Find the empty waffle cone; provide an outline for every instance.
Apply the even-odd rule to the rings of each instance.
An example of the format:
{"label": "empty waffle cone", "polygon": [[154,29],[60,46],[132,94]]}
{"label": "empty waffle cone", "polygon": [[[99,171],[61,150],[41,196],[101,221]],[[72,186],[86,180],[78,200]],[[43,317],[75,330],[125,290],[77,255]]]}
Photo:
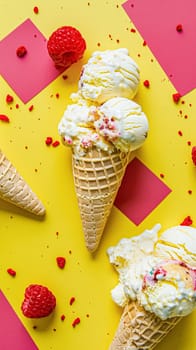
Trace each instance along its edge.
{"label": "empty waffle cone", "polygon": [[144,308],[134,301],[132,301],[126,305],[122,314],[119,325],[109,350],[150,350],[154,348],[174,327],[181,319],[181,317],[170,318],[166,320],[162,320],[154,314],[146,311],[145,312]]}
{"label": "empty waffle cone", "polygon": [[43,205],[25,181],[20,175],[15,168],[2,152],[0,149],[0,198],[34,214],[40,216],[45,214],[45,209]]}
{"label": "empty waffle cone", "polygon": [[123,153],[119,151],[109,154],[101,150],[92,149],[85,156],[80,157],[73,155],[72,161],[75,186],[80,212],[84,234],[86,246],[89,251],[93,252],[98,248],[105,226],[113,205],[116,196],[124,175],[129,159],[129,153]]}

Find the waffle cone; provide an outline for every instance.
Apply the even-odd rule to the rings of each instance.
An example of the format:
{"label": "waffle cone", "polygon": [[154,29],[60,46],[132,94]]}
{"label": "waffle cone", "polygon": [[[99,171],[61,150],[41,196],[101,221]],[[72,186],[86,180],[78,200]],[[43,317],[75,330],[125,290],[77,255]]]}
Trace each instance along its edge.
{"label": "waffle cone", "polygon": [[181,317],[170,318],[166,320],[162,320],[154,314],[146,311],[145,312],[144,308],[134,301],[132,301],[126,305],[122,314],[119,325],[109,350],[150,350],[154,348],[174,327],[181,319]]}
{"label": "waffle cone", "polygon": [[0,198],[34,214],[40,216],[45,214],[45,209],[43,205],[25,181],[17,171],[10,161],[6,157],[0,149]]}
{"label": "waffle cone", "polygon": [[129,153],[123,153],[119,151],[109,154],[100,150],[93,149],[84,156],[83,157],[79,157],[73,154],[72,162],[75,187],[77,197],[80,211],[86,246],[89,251],[93,252],[98,248],[105,226],[113,205],[116,196],[125,172],[129,157]]}

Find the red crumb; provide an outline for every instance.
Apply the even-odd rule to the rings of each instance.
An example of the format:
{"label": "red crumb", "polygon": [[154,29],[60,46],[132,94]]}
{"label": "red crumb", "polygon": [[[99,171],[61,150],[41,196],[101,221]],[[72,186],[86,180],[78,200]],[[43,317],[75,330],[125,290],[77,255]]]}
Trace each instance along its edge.
{"label": "red crumb", "polygon": [[182,131],[179,130],[178,133],[179,136],[182,136],[183,135]]}
{"label": "red crumb", "polygon": [[56,142],[55,140],[52,144],[53,147],[56,147],[60,145],[60,142],[56,140]]}
{"label": "red crumb", "polygon": [[1,114],[0,115],[0,120],[5,122],[9,122],[10,120],[8,119],[10,118],[5,115]]}
{"label": "red crumb", "polygon": [[162,172],[160,175],[161,178],[164,178],[164,174]]}
{"label": "red crumb", "polygon": [[58,99],[60,95],[58,94],[60,93],[56,93],[56,98]]}
{"label": "red crumb", "polygon": [[64,321],[65,319],[65,315],[63,315],[65,314],[61,315],[61,320]]}
{"label": "red crumb", "polygon": [[130,31],[130,32],[135,33],[136,31],[133,27]]}
{"label": "red crumb", "polygon": [[193,146],[192,149],[191,154],[192,160],[195,166],[196,164],[196,146]]}
{"label": "red crumb", "polygon": [[178,103],[181,97],[180,93],[176,93],[172,95],[173,101],[176,103]]}
{"label": "red crumb", "polygon": [[27,49],[23,46],[21,46],[17,48],[16,52],[17,56],[21,58],[25,56],[27,53]]}
{"label": "red crumb", "polygon": [[56,260],[57,264],[59,268],[63,269],[66,263],[66,259],[63,257],[57,257]]}
{"label": "red crumb", "polygon": [[147,44],[145,40],[143,42],[143,46],[146,46]]}
{"label": "red crumb", "polygon": [[80,323],[80,319],[78,316],[72,323],[72,327],[76,328],[74,327]]}
{"label": "red crumb", "polygon": [[38,14],[39,12],[39,10],[37,6],[35,6],[33,10],[35,14]]}
{"label": "red crumb", "polygon": [[47,137],[45,141],[46,146],[47,145],[51,145],[53,141],[52,137]]}
{"label": "red crumb", "polygon": [[181,223],[180,225],[184,226],[188,226],[192,225],[193,222],[190,216],[189,216],[185,217],[185,218]]}
{"label": "red crumb", "polygon": [[68,78],[68,75],[64,75],[61,77],[65,80],[69,79]]}
{"label": "red crumb", "polygon": [[176,27],[176,31],[178,32],[182,32],[183,30],[182,24],[178,24]]}
{"label": "red crumb", "polygon": [[17,110],[19,108],[19,104],[16,104],[15,108],[16,107]]}
{"label": "red crumb", "polygon": [[69,303],[71,306],[75,301],[75,297],[71,297]]}
{"label": "red crumb", "polygon": [[34,106],[32,104],[29,108],[30,113],[34,108]]}
{"label": "red crumb", "polygon": [[11,268],[8,268],[7,270],[8,274],[14,277],[16,276],[16,271]]}
{"label": "red crumb", "polygon": [[188,146],[191,146],[191,141],[187,141]]}
{"label": "red crumb", "polygon": [[150,84],[149,80],[145,80],[143,83],[143,84],[145,87],[149,87],[150,85]]}
{"label": "red crumb", "polygon": [[13,102],[14,99],[13,96],[12,96],[8,94],[7,93],[6,100],[6,101],[8,104]]}
{"label": "red crumb", "polygon": [[192,195],[190,194],[192,194],[192,190],[188,190],[188,194]]}

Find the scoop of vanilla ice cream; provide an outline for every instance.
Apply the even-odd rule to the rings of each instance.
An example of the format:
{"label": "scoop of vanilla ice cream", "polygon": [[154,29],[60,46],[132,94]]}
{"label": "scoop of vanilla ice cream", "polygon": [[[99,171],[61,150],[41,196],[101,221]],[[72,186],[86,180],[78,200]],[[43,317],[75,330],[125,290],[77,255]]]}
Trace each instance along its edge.
{"label": "scoop of vanilla ice cream", "polygon": [[188,264],[192,266],[196,267],[196,229],[192,227],[188,226],[179,225],[168,229],[164,232],[162,234],[156,245],[156,254],[159,255],[161,254],[163,257],[173,259],[178,259],[182,260]]}
{"label": "scoop of vanilla ice cream", "polygon": [[[136,300],[138,292],[142,290],[143,279],[145,275],[154,265],[154,264],[159,262],[158,258],[153,256],[154,248],[156,241],[157,243],[158,236],[157,234],[160,228],[160,224],[156,224],[151,230],[145,230],[141,235],[135,236],[131,238],[127,238],[121,239],[117,245],[108,249],[107,252],[109,259],[110,263],[115,267],[119,274],[119,283],[117,288],[115,287],[112,291],[112,297],[115,302],[120,306],[124,306],[129,299]],[[121,293],[123,289],[124,293]]]}
{"label": "scoop of vanilla ice cream", "polygon": [[141,304],[146,310],[155,313],[159,317],[164,320],[168,318],[179,316],[185,316],[192,312],[196,305],[196,290],[195,286],[196,276],[196,271],[184,263],[178,260],[168,260],[170,261],[165,261],[155,267],[145,275],[144,280],[143,287],[138,297],[138,299]]}
{"label": "scoop of vanilla ice cream", "polygon": [[139,83],[140,78],[139,69],[137,65],[133,59],[129,55],[129,51],[125,48],[122,48],[114,50],[98,51],[94,52],[88,61],[84,66],[80,77],[79,84],[79,88],[83,97],[84,98],[101,104],[109,99],[113,97],[120,96],[130,98],[130,99],[134,97],[137,91]]}
{"label": "scoop of vanilla ice cream", "polygon": [[110,153],[117,149],[123,152],[129,152],[141,147],[147,137],[148,127],[148,121],[140,106],[131,100],[121,97],[116,97],[109,100],[100,106],[96,106],[83,99],[80,94],[72,96],[75,103],[68,105],[60,122],[58,128],[59,133],[62,137],[63,143],[66,145],[71,146],[75,154],[84,155],[88,149],[90,149],[94,146],[107,152]]}
{"label": "scoop of vanilla ice cream", "polygon": [[196,305],[196,270],[195,259],[196,229],[188,226],[177,226],[169,229],[162,233],[159,238],[158,232],[162,226],[159,223],[151,230],[146,230],[140,235],[130,238],[122,239],[115,247],[110,247],[107,251],[110,262],[115,268],[119,274],[119,283],[111,292],[113,300],[119,305],[123,307],[128,300],[137,300],[146,310],[154,313],[162,319],[178,316],[184,316],[192,312]]}
{"label": "scoop of vanilla ice cream", "polygon": [[94,124],[97,132],[99,134],[114,144],[114,146],[122,151],[126,152],[135,150],[142,146],[147,136],[148,130],[149,129],[147,117],[143,112],[141,106],[133,101],[123,97],[115,97],[104,103],[104,104],[97,108],[98,113],[97,115],[97,119]]}
{"label": "scoop of vanilla ice cream", "polygon": [[86,151],[94,146],[105,151],[112,152],[114,146],[110,143],[103,137],[97,133],[94,126],[93,115],[96,109],[96,107],[90,104],[83,99],[79,99],[77,103],[75,103],[68,105],[65,111],[63,116],[60,121],[58,127],[58,131],[62,139],[63,144],[71,147],[75,155],[81,156],[85,155]]}

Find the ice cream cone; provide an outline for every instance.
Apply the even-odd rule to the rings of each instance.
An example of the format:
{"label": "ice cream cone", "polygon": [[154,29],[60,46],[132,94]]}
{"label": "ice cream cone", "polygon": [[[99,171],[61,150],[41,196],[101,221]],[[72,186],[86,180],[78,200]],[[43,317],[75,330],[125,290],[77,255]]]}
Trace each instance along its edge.
{"label": "ice cream cone", "polygon": [[41,216],[45,214],[45,209],[43,205],[25,181],[6,157],[0,149],[0,198],[34,214]]}
{"label": "ice cream cone", "polygon": [[98,248],[105,226],[113,205],[116,196],[125,172],[129,157],[129,153],[126,153],[119,151],[109,154],[101,150],[93,149],[84,156],[80,157],[73,154],[73,171],[75,186],[82,222],[86,246],[89,251],[93,252]]}
{"label": "ice cream cone", "polygon": [[117,330],[109,350],[150,350],[154,348],[173,328],[181,319],[181,317],[168,318],[167,320],[162,320],[154,314],[150,312],[145,311],[144,308],[134,301],[130,301],[125,307]]}

